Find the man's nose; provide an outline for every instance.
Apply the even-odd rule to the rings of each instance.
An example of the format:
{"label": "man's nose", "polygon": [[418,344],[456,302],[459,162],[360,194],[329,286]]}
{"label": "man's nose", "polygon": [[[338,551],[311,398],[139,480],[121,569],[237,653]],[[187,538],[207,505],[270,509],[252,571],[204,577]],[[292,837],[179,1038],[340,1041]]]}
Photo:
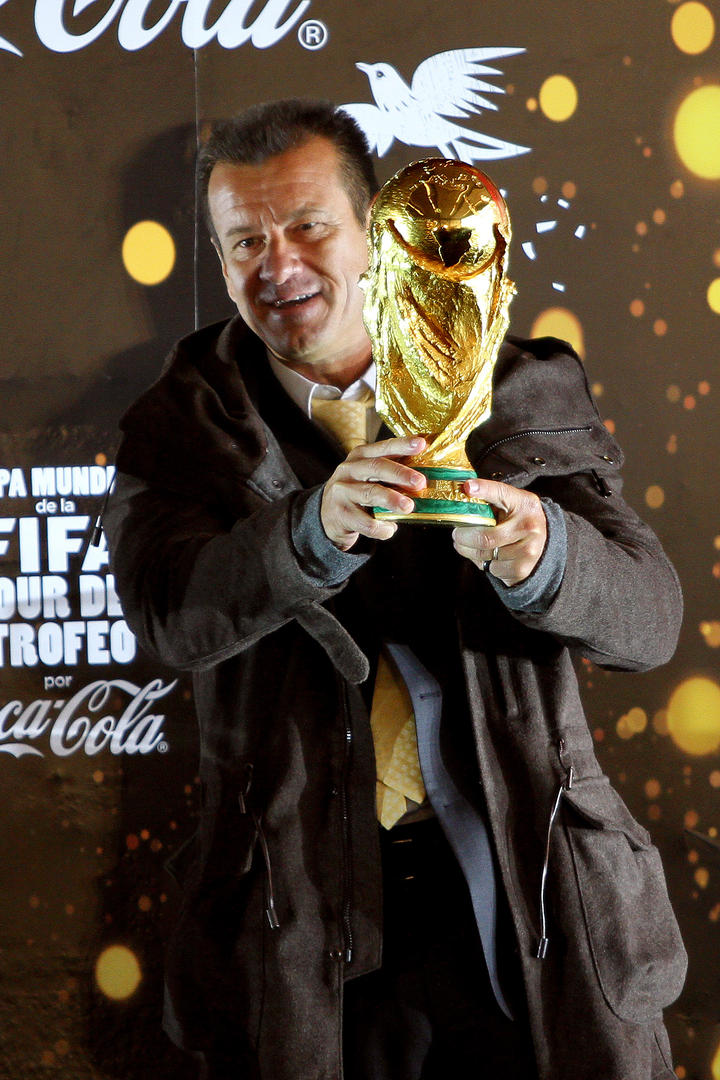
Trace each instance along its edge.
{"label": "man's nose", "polygon": [[273,284],[280,285],[290,280],[298,269],[298,260],[295,245],[285,237],[280,236],[268,238],[264,252],[260,269],[260,279]]}

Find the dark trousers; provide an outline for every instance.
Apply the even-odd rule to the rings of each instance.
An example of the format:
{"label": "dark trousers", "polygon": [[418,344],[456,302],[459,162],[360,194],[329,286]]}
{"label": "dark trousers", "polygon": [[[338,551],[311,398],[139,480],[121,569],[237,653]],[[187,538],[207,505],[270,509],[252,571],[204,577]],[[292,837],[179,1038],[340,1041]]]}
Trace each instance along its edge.
{"label": "dark trousers", "polygon": [[517,1010],[517,1019],[510,1021],[497,1004],[490,985],[466,882],[436,819],[382,831],[384,902],[384,945],[382,969],[346,982],[344,1008],[344,1080],[447,1080],[451,1077],[529,1080],[537,1076],[529,1033],[518,989],[517,961],[509,945],[499,953],[504,976]]}

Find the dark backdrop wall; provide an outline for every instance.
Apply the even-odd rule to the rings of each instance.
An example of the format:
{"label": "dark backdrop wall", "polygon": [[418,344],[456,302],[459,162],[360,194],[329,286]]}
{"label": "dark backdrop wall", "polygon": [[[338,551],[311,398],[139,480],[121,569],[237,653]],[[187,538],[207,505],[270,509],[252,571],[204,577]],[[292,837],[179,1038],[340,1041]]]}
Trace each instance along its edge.
{"label": "dark backdrop wall", "polygon": [[[301,93],[351,105],[375,142],[382,180],[411,160],[444,152],[451,138],[506,192],[513,220],[512,273],[518,285],[511,327],[516,334],[555,333],[582,353],[603,416],[628,453],[626,496],[660,534],[683,579],[687,610],[679,653],[665,669],[642,676],[579,669],[598,752],[613,781],[660,846],[690,955],[687,989],[668,1017],[679,1077],[720,1080],[720,671],[720,519],[717,511],[720,293],[720,57],[717,1],[605,0],[603,4],[508,0],[365,0],[5,0],[0,5],[0,99],[2,103],[2,347],[0,364],[0,1073],[10,1079],[44,1076],[76,1080],[159,1080],[193,1075],[159,1030],[162,951],[177,900],[163,863],[193,831],[197,802],[195,723],[187,683],[143,657],[122,620],[104,545],[89,547],[91,526],[111,477],[118,416],[156,374],[173,339],[231,311],[196,209],[193,182],[194,149],[206,121],[260,100]],[[486,48],[485,103],[447,120],[458,88],[441,89],[451,64],[474,56],[434,56]],[[428,111],[419,128],[407,107],[410,83]]]}

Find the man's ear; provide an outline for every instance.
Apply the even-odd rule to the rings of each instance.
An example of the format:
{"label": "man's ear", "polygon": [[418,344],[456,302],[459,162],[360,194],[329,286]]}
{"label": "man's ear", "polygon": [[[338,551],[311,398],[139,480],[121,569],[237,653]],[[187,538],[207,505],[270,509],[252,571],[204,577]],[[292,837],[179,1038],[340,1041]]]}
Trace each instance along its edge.
{"label": "man's ear", "polygon": [[226,277],[226,268],[221,249],[219,243],[215,237],[211,237],[211,241],[212,245],[216,252],[221,263],[223,273]]}

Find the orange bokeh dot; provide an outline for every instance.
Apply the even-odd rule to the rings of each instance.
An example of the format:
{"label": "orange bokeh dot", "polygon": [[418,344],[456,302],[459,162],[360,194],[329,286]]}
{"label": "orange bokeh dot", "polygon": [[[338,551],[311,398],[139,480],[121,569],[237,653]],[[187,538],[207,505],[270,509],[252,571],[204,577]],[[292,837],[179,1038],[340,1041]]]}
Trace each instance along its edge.
{"label": "orange bokeh dot", "polygon": [[653,330],[656,336],[663,336],[667,333],[668,325],[666,321],[662,319],[659,319],[654,322],[653,326]]}
{"label": "orange bokeh dot", "polygon": [[713,546],[716,550],[720,550],[720,535],[714,537],[713,542]]}
{"label": "orange bokeh dot", "polygon": [[139,898],[138,903],[138,907],[141,911],[146,912],[150,911],[152,907],[152,902],[151,898],[146,895],[144,895]]}
{"label": "orange bokeh dot", "polygon": [[720,563],[715,563],[712,569],[712,573],[715,578],[720,578]]}
{"label": "orange bokeh dot", "polygon": [[650,485],[645,492],[645,499],[646,505],[652,509],[658,509],[664,504],[665,498],[664,490],[658,485]]}
{"label": "orange bokeh dot", "polygon": [[634,299],[630,304],[629,309],[631,314],[635,317],[640,317],[644,314],[645,308],[644,302],[639,299]]}
{"label": "orange bokeh dot", "polygon": [[684,408],[689,411],[694,409],[696,405],[696,398],[692,395],[687,395],[684,399],[683,404]]}
{"label": "orange bokeh dot", "polygon": [[105,453],[101,452],[96,454],[94,460],[97,465],[101,466],[105,466],[107,463],[107,457]]}
{"label": "orange bokeh dot", "polygon": [[645,782],[645,794],[648,799],[655,799],[661,794],[661,786],[659,780],[652,778]]}
{"label": "orange bokeh dot", "polygon": [[699,860],[699,853],[695,849],[688,851],[687,860],[691,865],[695,865]]}
{"label": "orange bokeh dot", "polygon": [[615,434],[616,430],[616,425],[613,419],[604,419],[603,423],[607,431],[611,434]]}
{"label": "orange bokeh dot", "polygon": [[532,187],[535,194],[540,195],[545,194],[548,189],[548,183],[545,177],[538,177],[533,180]]}
{"label": "orange bokeh dot", "polygon": [[671,384],[666,391],[666,398],[672,403],[676,403],[680,401],[682,395],[680,389],[677,385]]}
{"label": "orange bokeh dot", "polygon": [[694,876],[694,879],[696,883],[700,888],[705,889],[709,882],[709,872],[706,867],[701,866],[696,869]]}
{"label": "orange bokeh dot", "polygon": [[710,392],[710,383],[704,380],[698,384],[698,392],[703,396],[707,396]]}
{"label": "orange bokeh dot", "polygon": [[671,184],[670,189],[670,193],[672,197],[678,199],[683,197],[684,193],[684,183],[680,180],[676,180]]}
{"label": "orange bokeh dot", "polygon": [[92,775],[95,783],[99,784],[103,783],[104,779],[104,774],[102,770],[95,770]]}
{"label": "orange bokeh dot", "polygon": [[75,911],[75,906],[69,903],[65,905],[65,911],[66,915],[70,916],[74,915]]}
{"label": "orange bokeh dot", "polygon": [[126,846],[128,850],[136,850],[139,846],[139,838],[134,834],[129,834],[126,839]]}
{"label": "orange bokeh dot", "polygon": [[643,236],[647,235],[648,229],[647,225],[644,221],[636,223],[635,230],[638,235]]}
{"label": "orange bokeh dot", "polygon": [[678,442],[676,434],[670,434],[667,441],[666,449],[669,454],[676,454],[678,447]]}
{"label": "orange bokeh dot", "polygon": [[662,709],[656,712],[653,717],[653,727],[656,732],[661,735],[667,735],[668,731],[667,714],[666,710]]}
{"label": "orange bokeh dot", "polygon": [[150,834],[149,830],[145,829],[143,829],[140,834],[141,839],[145,841],[149,840]]}
{"label": "orange bokeh dot", "polygon": [[699,625],[700,632],[706,643],[709,647],[716,648],[720,647],[720,622],[716,620],[704,621]]}
{"label": "orange bokeh dot", "polygon": [[655,224],[660,225],[664,224],[667,220],[667,216],[665,211],[659,208],[654,211],[653,216],[653,220]]}
{"label": "orange bokeh dot", "polygon": [[577,193],[577,187],[575,183],[571,181],[567,181],[562,184],[561,192],[564,198],[569,199],[573,199]]}
{"label": "orange bokeh dot", "polygon": [[684,824],[686,828],[691,829],[695,828],[699,821],[699,814],[694,810],[688,810],[684,816]]}
{"label": "orange bokeh dot", "polygon": [[533,112],[537,111],[538,107],[538,102],[536,98],[529,98],[526,102],[526,106],[529,112]]}
{"label": "orange bokeh dot", "polygon": [[648,807],[647,812],[648,818],[653,821],[657,821],[661,818],[662,814],[661,808],[656,804],[652,804]]}
{"label": "orange bokeh dot", "polygon": [[602,743],[605,738],[605,731],[601,728],[596,728],[593,733],[594,740],[598,743]]}
{"label": "orange bokeh dot", "polygon": [[713,770],[710,774],[709,779],[710,785],[714,788],[720,788],[720,770]]}
{"label": "orange bokeh dot", "polygon": [[650,158],[652,155],[652,149],[649,147],[644,147],[643,152],[643,156],[646,158]]}

